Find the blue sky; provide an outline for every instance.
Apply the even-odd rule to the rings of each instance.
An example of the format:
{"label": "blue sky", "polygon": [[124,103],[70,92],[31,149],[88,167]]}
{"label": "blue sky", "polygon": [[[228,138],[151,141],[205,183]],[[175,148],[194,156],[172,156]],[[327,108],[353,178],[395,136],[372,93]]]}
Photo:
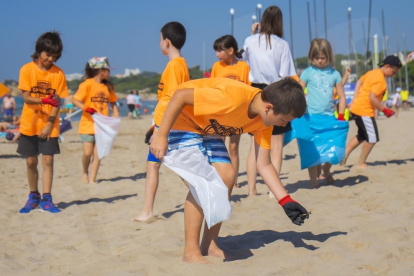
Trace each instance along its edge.
{"label": "blue sky", "polygon": [[[234,35],[242,48],[245,38],[250,34],[252,19],[257,3],[263,4],[262,13],[269,5],[277,5],[283,10],[285,38],[290,44],[289,19],[289,1],[211,0],[207,1],[189,0],[114,1],[104,0],[39,1],[17,0],[15,1],[2,1],[0,12],[0,48],[1,52],[0,73],[0,82],[4,79],[18,79],[19,70],[22,65],[30,61],[30,56],[33,52],[36,39],[45,31],[56,30],[61,33],[65,51],[57,64],[68,74],[81,72],[87,60],[93,56],[108,56],[113,67],[117,68],[115,74],[123,73],[125,68],[138,68],[142,71],[162,72],[168,60],[159,50],[159,31],[164,24],[170,21],[179,21],[187,28],[187,42],[181,51],[190,67],[197,65],[203,66],[203,42],[205,46],[205,67],[210,68],[217,59],[212,48],[214,40],[223,35],[230,33],[230,8],[235,8]],[[363,21],[367,30],[368,6],[369,0],[326,0],[327,4],[328,38],[337,53],[348,54],[348,35],[347,8],[352,6],[352,23],[355,46],[358,52],[362,52],[364,47],[362,27]],[[407,34],[407,51],[414,48],[413,16],[414,4],[413,0],[373,0],[371,35],[378,33],[380,40],[380,50],[382,46],[381,8],[385,14],[386,33],[389,37],[389,48],[395,53],[397,45],[395,23],[398,25],[400,49],[402,49],[402,32]],[[294,53],[297,58],[307,55],[309,45],[306,0],[292,0]],[[323,0],[315,0],[317,8],[318,37],[324,37]],[[312,24],[312,35],[314,36],[313,0],[310,1]]]}

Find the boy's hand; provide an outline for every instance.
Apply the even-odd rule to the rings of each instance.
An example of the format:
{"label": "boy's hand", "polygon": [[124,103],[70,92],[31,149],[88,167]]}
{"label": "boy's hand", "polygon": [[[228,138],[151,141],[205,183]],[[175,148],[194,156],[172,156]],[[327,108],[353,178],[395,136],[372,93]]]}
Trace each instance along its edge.
{"label": "boy's hand", "polygon": [[382,111],[387,118],[392,117],[390,116],[394,115],[394,111],[390,109],[384,107],[382,110]]}
{"label": "boy's hand", "polygon": [[351,74],[351,70],[350,67],[346,67],[345,72],[345,74],[349,76]]}
{"label": "boy's hand", "polygon": [[340,121],[346,121],[344,117],[344,114],[340,114],[342,113],[338,114],[338,116],[337,120]]}
{"label": "boy's hand", "polygon": [[258,31],[260,27],[260,23],[257,22],[253,24],[252,27],[252,34],[256,34]]}
{"label": "boy's hand", "polygon": [[89,108],[85,108],[85,112],[90,113],[88,114],[92,115],[96,113],[96,110],[93,108],[87,107]]}
{"label": "boy's hand", "polygon": [[58,95],[52,94],[50,95],[45,98],[41,98],[42,104],[48,104],[54,106],[52,107],[56,107],[60,106],[60,99]]}
{"label": "boy's hand", "polygon": [[46,125],[46,126],[42,128],[38,136],[38,138],[43,139],[48,139],[49,141],[49,138],[52,128],[53,125],[49,123],[47,124]]}
{"label": "boy's hand", "polygon": [[168,150],[168,141],[167,137],[163,137],[163,136],[157,133],[153,135],[151,139],[150,144],[151,153],[157,158],[161,160],[166,154]]}
{"label": "boy's hand", "polygon": [[291,199],[290,195],[288,195],[279,200],[279,204],[282,206],[287,216],[291,219],[293,223],[300,226],[304,223],[304,220],[309,218],[309,214],[306,209],[297,202],[292,199]]}

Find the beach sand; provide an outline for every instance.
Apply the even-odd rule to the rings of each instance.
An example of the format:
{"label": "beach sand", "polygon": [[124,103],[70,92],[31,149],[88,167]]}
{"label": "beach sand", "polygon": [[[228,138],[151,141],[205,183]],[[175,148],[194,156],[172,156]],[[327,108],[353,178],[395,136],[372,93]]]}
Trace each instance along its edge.
{"label": "beach sand", "polygon": [[[301,171],[296,140],[285,147],[281,179],[291,196],[313,213],[302,227],[292,224],[276,201],[268,198],[266,187],[258,177],[258,196],[247,197],[245,160],[249,146],[249,137],[243,134],[240,149],[241,160],[239,181],[241,188],[234,189],[231,201],[233,209],[232,218],[223,224],[218,244],[240,259],[236,261],[224,262],[220,259],[207,257],[214,265],[187,264],[181,261],[184,243],[183,220],[183,205],[187,190],[178,177],[164,166],[161,170],[160,183],[155,204],[156,219],[151,223],[140,223],[129,220],[140,212],[143,204],[146,159],[149,147],[144,144],[144,135],[151,122],[150,116],[140,120],[123,120],[111,154],[102,160],[97,185],[88,185],[81,182],[81,164],[82,146],[77,131],[77,123],[73,123],[74,129],[64,134],[65,142],[60,144],[62,154],[55,156],[53,198],[62,211],[59,215],[35,211],[28,214],[19,214],[19,209],[24,206],[28,192],[25,160],[16,154],[17,145],[7,143],[5,139],[0,140],[0,261],[1,275],[414,275],[414,213],[413,208],[414,184],[414,130],[412,121],[414,109],[400,113],[400,118],[379,118],[378,123],[381,141],[376,145],[368,159],[370,167],[367,171],[359,171],[352,167],[359,157],[360,149],[354,151],[345,167],[333,166],[335,182],[331,187],[321,183],[320,189],[310,189],[307,170]],[[351,122],[348,140],[356,134],[355,122]]]}

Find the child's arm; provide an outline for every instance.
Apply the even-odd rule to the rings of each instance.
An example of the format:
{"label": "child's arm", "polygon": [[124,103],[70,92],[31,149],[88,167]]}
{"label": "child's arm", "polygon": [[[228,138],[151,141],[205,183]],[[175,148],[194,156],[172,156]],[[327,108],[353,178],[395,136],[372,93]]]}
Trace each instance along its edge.
{"label": "child's arm", "polygon": [[48,104],[54,106],[52,107],[56,107],[60,106],[60,99],[58,95],[54,94],[50,94],[48,97],[44,98],[39,98],[31,97],[30,92],[28,91],[22,91],[22,93],[23,99],[26,104]]}
{"label": "child's arm", "polygon": [[302,81],[304,80],[299,79],[299,83],[302,87],[304,90],[306,86],[306,82]]}
{"label": "child's arm", "polygon": [[309,218],[309,214],[305,208],[295,201],[291,199],[280,180],[280,179],[274,167],[271,163],[270,158],[270,150],[260,147],[255,141],[255,150],[257,158],[257,167],[262,178],[270,190],[275,196],[281,206],[284,210],[287,216],[291,219],[293,223],[299,225],[303,224],[305,219]]}
{"label": "child's arm", "polygon": [[253,23],[252,28],[252,35],[256,34],[258,31],[260,27],[260,23],[256,22],[257,23]]}
{"label": "child's arm", "polygon": [[111,103],[112,113],[112,117],[114,117],[118,118],[119,116],[119,110],[117,104],[116,106],[116,102],[111,102],[110,105]]}
{"label": "child's arm", "polygon": [[360,89],[363,84],[363,81],[360,79],[359,79],[356,84],[354,91],[353,100],[352,100],[353,102],[356,98]]}
{"label": "child's arm", "polygon": [[84,108],[84,103],[76,99],[74,98],[76,97],[72,97],[72,102],[77,108],[78,106],[78,108],[83,110]]}
{"label": "child's arm", "polygon": [[[346,105],[346,99],[343,87],[343,80],[342,83],[337,83],[336,85],[337,93],[339,100],[339,109],[338,114],[342,114],[343,115],[345,111]],[[340,119],[339,116],[338,119]]]}
{"label": "child's arm", "polygon": [[41,130],[38,136],[39,138],[44,139],[48,139],[49,141],[49,137],[52,130],[52,128],[57,117],[58,116],[60,107],[58,106],[56,107],[52,107],[51,113],[46,124]]}
{"label": "child's arm", "polygon": [[161,123],[159,129],[153,137],[150,148],[151,148],[151,152],[156,158],[161,159],[164,157],[167,152],[168,146],[167,138],[172,127],[177,118],[183,109],[187,105],[194,106],[194,89],[181,89],[176,91],[168,104]]}
{"label": "child's arm", "polygon": [[348,78],[351,73],[351,70],[348,66],[345,70],[345,72],[342,78],[342,85],[343,87],[346,83]]}

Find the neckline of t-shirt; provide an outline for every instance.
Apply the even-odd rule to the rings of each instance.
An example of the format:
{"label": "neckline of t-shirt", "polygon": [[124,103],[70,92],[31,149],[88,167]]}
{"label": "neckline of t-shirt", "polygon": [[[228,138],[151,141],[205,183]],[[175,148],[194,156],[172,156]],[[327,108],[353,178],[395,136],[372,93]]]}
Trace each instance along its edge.
{"label": "neckline of t-shirt", "polygon": [[320,68],[313,65],[311,65],[312,68],[318,70],[325,71],[334,69],[333,68],[333,67],[330,66],[330,65],[325,68]]}
{"label": "neckline of t-shirt", "polygon": [[52,69],[55,65],[56,64],[52,64],[50,68],[47,70],[43,70],[39,68],[35,60],[32,61],[37,71],[41,72],[43,74],[50,73]]}

